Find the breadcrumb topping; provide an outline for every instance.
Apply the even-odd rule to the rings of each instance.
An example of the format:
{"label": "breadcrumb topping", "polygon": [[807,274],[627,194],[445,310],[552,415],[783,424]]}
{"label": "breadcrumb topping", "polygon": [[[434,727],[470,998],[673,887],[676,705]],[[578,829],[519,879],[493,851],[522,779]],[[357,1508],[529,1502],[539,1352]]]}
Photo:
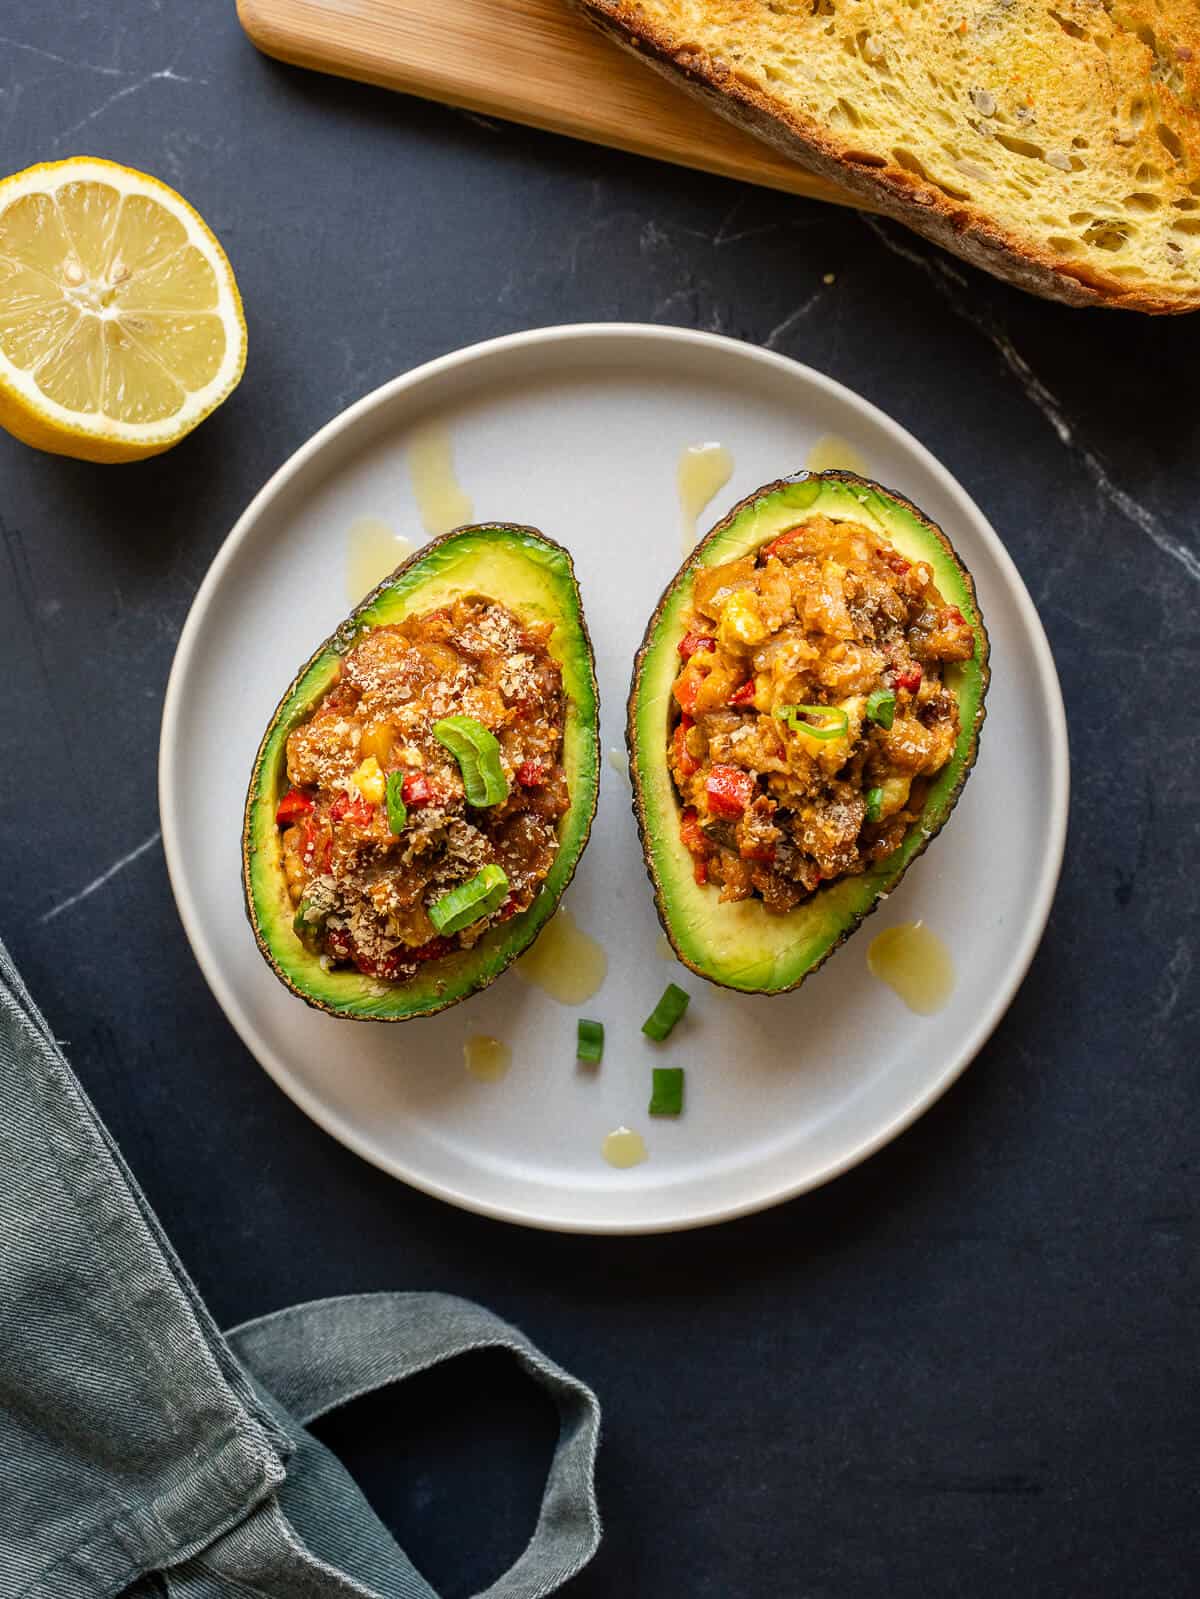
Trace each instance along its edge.
{"label": "breadcrumb topping", "polygon": [[860,872],[893,852],[919,818],[928,784],[953,755],[960,728],[957,700],[944,681],[944,666],[974,654],[974,631],[958,609],[943,603],[928,563],[908,560],[864,525],[814,515],[743,558],[697,571],[684,623],[667,760],[682,803],[680,837],[692,857],[697,882],[718,884],[722,902],[758,897],[771,912],[785,913],[829,880]]}
{"label": "breadcrumb topping", "polygon": [[[287,778],[292,786],[280,804],[284,866],[296,914],[296,932],[316,949],[325,968],[348,964],[373,977],[404,982],[426,961],[472,945],[494,924],[528,908],[550,869],[558,847],[558,823],[570,804],[562,758],[565,706],[560,667],[548,650],[553,624],[521,617],[494,599],[472,594],[446,606],[365,632],[341,660],[337,678],[286,742]],[[501,803],[481,809],[469,805],[458,760],[432,732],[435,722],[452,716],[467,716],[496,738],[508,793]],[[502,867],[509,882],[509,897],[499,908],[448,938],[437,935],[428,908],[491,863]],[[406,815],[399,832],[392,832],[385,797],[389,778],[403,792]]]}

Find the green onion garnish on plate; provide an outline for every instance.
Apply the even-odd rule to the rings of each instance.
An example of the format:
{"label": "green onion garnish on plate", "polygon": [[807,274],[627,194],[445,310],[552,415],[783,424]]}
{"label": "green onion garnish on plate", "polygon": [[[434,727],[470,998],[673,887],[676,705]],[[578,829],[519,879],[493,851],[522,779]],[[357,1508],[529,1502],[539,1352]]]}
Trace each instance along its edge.
{"label": "green onion garnish on plate", "polygon": [[660,1042],[666,1039],[685,1012],[690,1001],[690,995],[677,985],[671,982],[667,987],[653,1011],[643,1024],[642,1032],[655,1041]]}
{"label": "green onion garnish on plate", "polygon": [[577,1035],[577,1059],[588,1064],[599,1064],[602,1058],[604,1045],[604,1026],[601,1022],[581,1017],[578,1022]]}
{"label": "green onion garnish on plate", "polygon": [[677,1067],[654,1067],[653,1072],[652,1094],[649,1106],[649,1114],[653,1116],[678,1116],[682,1113],[684,1088],[684,1069]]}
{"label": "green onion garnish on plate", "polygon": [[867,791],[865,797],[866,805],[865,820],[871,824],[880,820],[883,795],[882,787],[873,787]]}

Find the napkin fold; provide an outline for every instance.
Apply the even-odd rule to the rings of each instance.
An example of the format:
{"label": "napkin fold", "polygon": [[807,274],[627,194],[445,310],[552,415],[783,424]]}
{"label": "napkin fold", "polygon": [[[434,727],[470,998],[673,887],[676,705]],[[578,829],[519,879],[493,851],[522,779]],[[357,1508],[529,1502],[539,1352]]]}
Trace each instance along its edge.
{"label": "napkin fold", "polygon": [[601,1537],[593,1477],[601,1414],[594,1393],[541,1354],[519,1331],[470,1302],[438,1294],[361,1294],[296,1306],[221,1334],[0,942],[0,1491],[0,1599],[95,1599],[129,1590],[140,1599],[244,1599],[247,1592],[286,1599],[437,1599],[334,1456],[306,1430],[308,1424],[350,1399],[475,1349],[505,1348],[558,1405],[560,1432],[536,1529],[522,1557],[479,1599],[543,1599],[591,1558]]}

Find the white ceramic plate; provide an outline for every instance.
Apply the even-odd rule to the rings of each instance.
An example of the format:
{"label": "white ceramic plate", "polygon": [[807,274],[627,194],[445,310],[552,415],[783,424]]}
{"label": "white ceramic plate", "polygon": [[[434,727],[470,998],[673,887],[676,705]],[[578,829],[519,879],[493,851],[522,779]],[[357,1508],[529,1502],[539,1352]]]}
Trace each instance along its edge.
{"label": "white ceramic plate", "polygon": [[[1048,644],[1025,588],[996,534],[950,474],[892,420],[836,383],[783,357],[722,337],[656,326],[597,325],[546,329],[489,342],[432,362],[368,395],[321,430],[268,482],[232,531],[202,585],[183,631],[166,696],[160,759],[161,824],[174,893],[197,959],[220,1004],[258,1062],[318,1124],[370,1161],[423,1190],[479,1212],[532,1225],[589,1232],[657,1231],[700,1225],[763,1207],[826,1181],[881,1147],[937,1099],[985,1042],[1023,977],[1045,924],[1060,867],[1067,815],[1068,761],[1063,705]],[[975,578],[992,645],[992,682],[978,763],[949,825],[883,908],[799,992],[764,1001],[711,987],[664,959],[624,777],[605,761],[597,820],[566,906],[609,953],[608,981],[581,1010],[607,1023],[606,1059],[594,1074],[574,1065],[576,1016],[510,971],[488,991],[439,1016],[398,1026],[329,1019],[286,992],[257,953],[242,908],[238,847],[244,792],[259,737],[294,671],[346,612],[347,529],[365,514],[421,538],[405,457],[406,435],[434,420],[451,430],[459,479],[480,518],[532,523],[571,547],[596,646],[605,749],[621,746],[630,663],[650,611],[681,560],[675,466],[684,446],[716,439],[732,450],[737,468],[701,525],[761,483],[800,467],[817,436],[834,432],[857,447],[874,477],[906,494],[944,526]],[[914,1015],[866,970],[867,944],[886,925],[921,918],[953,949],[959,977],[951,1002],[932,1018]],[[691,1011],[664,1048],[644,1040],[639,1026],[670,979],[692,991]],[[481,1083],[464,1071],[463,1040],[482,1031],[510,1043],[515,1064],[500,1084]],[[651,1064],[687,1067],[687,1112],[678,1122],[647,1118]],[[650,1159],[625,1171],[601,1158],[603,1136],[622,1123],[643,1133]]]}

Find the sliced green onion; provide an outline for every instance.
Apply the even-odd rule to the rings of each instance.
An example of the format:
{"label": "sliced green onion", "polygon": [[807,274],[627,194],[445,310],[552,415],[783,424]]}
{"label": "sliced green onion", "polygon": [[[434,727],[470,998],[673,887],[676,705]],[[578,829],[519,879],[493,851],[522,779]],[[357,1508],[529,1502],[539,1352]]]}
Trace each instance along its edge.
{"label": "sliced green onion", "polygon": [[886,730],[892,728],[896,703],[894,691],[887,689],[879,689],[868,695],[866,703],[866,715],[869,720],[876,723]]}
{"label": "sliced green onion", "polygon": [[649,1114],[653,1116],[678,1116],[682,1113],[684,1090],[684,1069],[677,1067],[654,1067],[653,1072],[652,1094],[649,1106]]}
{"label": "sliced green onion", "polygon": [[385,799],[388,825],[391,834],[398,835],[403,831],[407,822],[407,808],[403,798],[404,772],[394,771],[387,775]]}
{"label": "sliced green onion", "polygon": [[589,1064],[598,1064],[602,1059],[604,1043],[604,1027],[602,1023],[594,1020],[582,1018],[578,1020],[577,1039],[577,1059]]}
{"label": "sliced green onion", "polygon": [[451,935],[471,925],[500,907],[508,896],[509,886],[507,875],[499,865],[489,864],[473,877],[448,892],[430,906],[427,914],[439,935]]}
{"label": "sliced green onion", "polygon": [[432,733],[454,756],[461,771],[468,803],[476,807],[489,807],[502,803],[508,794],[508,785],[501,764],[499,743],[491,732],[475,719],[464,716],[453,716],[433,723]]}
{"label": "sliced green onion", "polygon": [[685,1012],[690,1001],[689,994],[672,982],[667,987],[653,1011],[643,1024],[642,1031],[653,1040],[660,1042],[666,1039]]}
{"label": "sliced green onion", "polygon": [[[849,728],[849,718],[846,710],[837,706],[786,705],[775,708],[774,715],[778,718],[785,720],[794,732],[801,732],[815,739],[826,741],[845,736]],[[826,719],[820,726],[803,719],[811,716]]]}
{"label": "sliced green onion", "polygon": [[883,789],[879,787],[873,787],[866,792],[866,807],[865,818],[867,822],[873,823],[880,820],[883,795]]}

